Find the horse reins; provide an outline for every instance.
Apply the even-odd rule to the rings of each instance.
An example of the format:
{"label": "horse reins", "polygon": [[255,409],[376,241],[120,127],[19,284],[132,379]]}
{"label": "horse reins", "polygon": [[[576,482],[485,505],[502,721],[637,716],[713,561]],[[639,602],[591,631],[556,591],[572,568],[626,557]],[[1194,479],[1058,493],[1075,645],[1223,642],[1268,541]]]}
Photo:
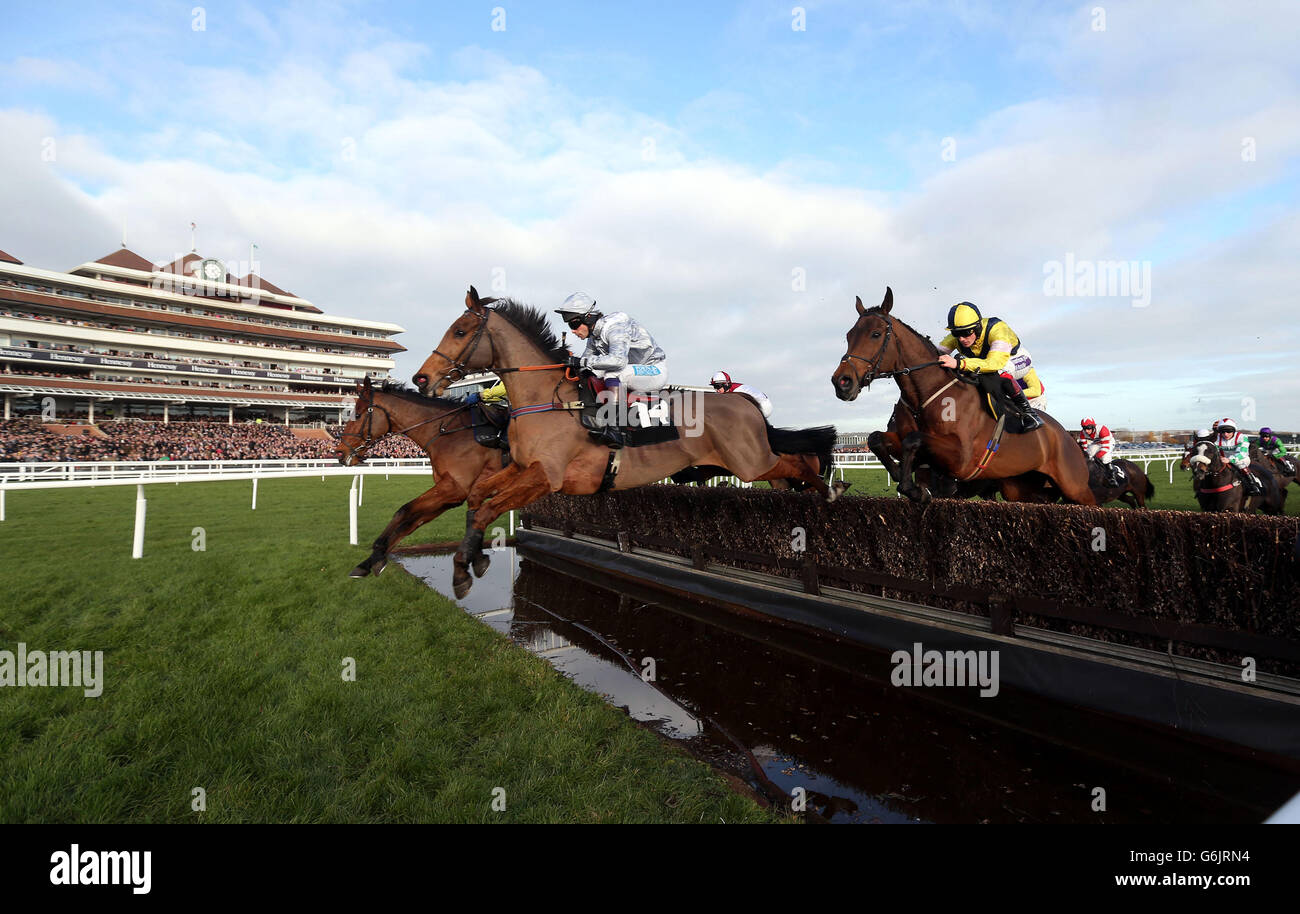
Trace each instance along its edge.
{"label": "horse reins", "polygon": [[[364,460],[369,449],[382,440],[373,437],[373,412],[377,409],[385,415],[388,420],[390,428],[388,434],[405,434],[414,429],[438,420],[443,420],[451,416],[469,409],[471,404],[465,404],[416,423],[401,429],[395,429],[392,414],[381,406],[377,406],[374,401],[375,392],[372,387],[369,391],[369,399],[366,409],[366,415],[360,433],[344,433],[340,435],[340,441],[344,437],[365,438],[359,446],[352,448],[352,454],[360,460]],[[449,429],[441,425],[438,432],[422,446],[426,447],[434,440],[445,435],[472,429],[476,426],[472,423]]]}

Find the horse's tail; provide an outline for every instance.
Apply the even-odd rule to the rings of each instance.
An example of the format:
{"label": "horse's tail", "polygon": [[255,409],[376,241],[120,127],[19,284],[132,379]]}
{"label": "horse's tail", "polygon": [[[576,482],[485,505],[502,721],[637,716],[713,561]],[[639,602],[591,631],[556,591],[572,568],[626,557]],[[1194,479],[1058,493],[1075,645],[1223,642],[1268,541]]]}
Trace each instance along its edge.
{"label": "horse's tail", "polygon": [[769,444],[773,452],[780,454],[812,454],[818,459],[822,476],[828,474],[833,467],[833,449],[837,436],[837,432],[834,426],[825,426],[802,429],[777,428],[767,424],[767,435]]}
{"label": "horse's tail", "polygon": [[1154,497],[1156,491],[1154,486],[1149,477],[1146,479],[1146,485],[1145,498],[1149,499]]}

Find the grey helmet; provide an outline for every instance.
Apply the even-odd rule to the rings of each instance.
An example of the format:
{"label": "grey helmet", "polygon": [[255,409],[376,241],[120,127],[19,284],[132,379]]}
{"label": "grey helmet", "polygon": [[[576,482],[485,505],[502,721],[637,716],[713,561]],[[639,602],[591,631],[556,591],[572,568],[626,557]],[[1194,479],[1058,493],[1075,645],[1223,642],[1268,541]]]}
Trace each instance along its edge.
{"label": "grey helmet", "polygon": [[567,322],[579,317],[593,316],[598,313],[595,309],[596,303],[595,299],[583,292],[575,292],[565,299],[560,308],[554,312],[558,314]]}

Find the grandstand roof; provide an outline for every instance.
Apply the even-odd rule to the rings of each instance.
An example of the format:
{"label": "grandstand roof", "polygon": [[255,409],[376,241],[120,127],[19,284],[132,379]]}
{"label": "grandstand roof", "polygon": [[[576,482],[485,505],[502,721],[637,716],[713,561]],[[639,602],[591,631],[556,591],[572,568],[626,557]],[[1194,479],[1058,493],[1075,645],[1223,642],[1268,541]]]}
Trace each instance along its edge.
{"label": "grandstand roof", "polygon": [[149,272],[153,271],[154,265],[129,249],[123,247],[93,262],[107,265]]}
{"label": "grandstand roof", "polygon": [[21,261],[8,254],[2,250],[0,250],[0,261],[21,265],[23,265]]}

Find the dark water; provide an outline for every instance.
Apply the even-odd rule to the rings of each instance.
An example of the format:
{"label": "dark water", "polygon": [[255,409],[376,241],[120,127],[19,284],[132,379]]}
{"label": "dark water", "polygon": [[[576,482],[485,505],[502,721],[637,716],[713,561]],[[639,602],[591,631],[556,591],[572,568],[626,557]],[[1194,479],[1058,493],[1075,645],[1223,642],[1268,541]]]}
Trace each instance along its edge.
{"label": "dark water", "polygon": [[[637,587],[608,590],[503,549],[494,551],[492,567],[459,605],[549,662],[575,681],[715,766],[741,778],[774,802],[787,804],[796,788],[803,788],[808,812],[835,822],[1019,822],[1106,823],[1259,822],[1295,792],[1297,779],[1187,746],[1155,733],[1028,697],[998,702],[1011,716],[995,722],[979,716],[979,705],[949,706],[870,677],[861,671],[881,668],[878,654],[821,636],[787,630]],[[406,556],[399,562],[441,592],[450,594],[451,556]],[[1104,790],[1105,811],[1094,811],[1096,787]],[[646,658],[653,658],[654,682],[645,682]]]}

